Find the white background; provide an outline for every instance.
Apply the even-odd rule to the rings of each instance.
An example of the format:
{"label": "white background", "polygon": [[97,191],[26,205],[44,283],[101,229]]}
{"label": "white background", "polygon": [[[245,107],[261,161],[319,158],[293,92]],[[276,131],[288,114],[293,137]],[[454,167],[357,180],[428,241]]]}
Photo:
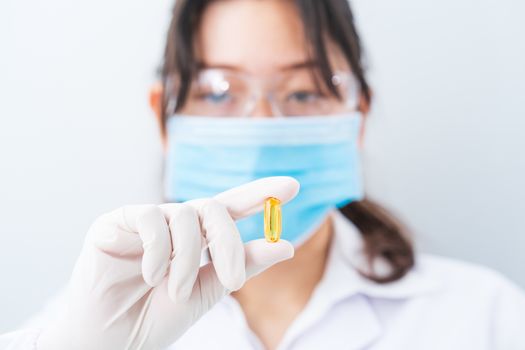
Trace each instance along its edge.
{"label": "white background", "polygon": [[[1,0],[0,11],[0,332],[13,328],[37,309],[66,282],[89,225],[101,213],[125,204],[159,202],[161,191],[161,153],[156,125],[147,105],[147,91],[162,53],[171,1],[119,0],[108,1],[32,0]],[[366,156],[368,192],[394,210],[414,230],[418,246],[423,250],[484,264],[500,271],[525,287],[524,227],[525,207],[525,136],[525,42],[524,1],[515,0],[355,0],[354,7],[369,57],[370,73],[376,101],[369,123]]]}

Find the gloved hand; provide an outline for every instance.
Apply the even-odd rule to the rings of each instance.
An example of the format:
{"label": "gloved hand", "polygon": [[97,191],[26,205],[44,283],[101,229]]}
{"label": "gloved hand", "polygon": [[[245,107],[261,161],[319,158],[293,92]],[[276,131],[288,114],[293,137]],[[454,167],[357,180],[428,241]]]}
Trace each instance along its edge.
{"label": "gloved hand", "polygon": [[[287,241],[268,243],[262,239],[243,244],[234,221],[262,210],[264,199],[270,196],[279,198],[284,204],[298,193],[299,183],[291,177],[271,177],[255,181],[222,193],[211,199],[202,199],[176,204],[133,206],[124,207],[99,217],[89,230],[69,283],[68,310],[57,324],[43,331],[37,342],[37,350],[86,349],[160,349],[171,344],[226,294],[243,286],[245,280],[278,262],[293,257],[294,247]],[[209,249],[212,262],[200,268],[201,251],[206,245]]]}

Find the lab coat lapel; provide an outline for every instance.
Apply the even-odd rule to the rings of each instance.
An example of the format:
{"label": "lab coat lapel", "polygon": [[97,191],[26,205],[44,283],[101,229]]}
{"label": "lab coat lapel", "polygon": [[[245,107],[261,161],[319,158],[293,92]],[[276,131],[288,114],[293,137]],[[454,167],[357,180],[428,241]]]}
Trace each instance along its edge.
{"label": "lab coat lapel", "polygon": [[[324,299],[326,295],[320,290],[311,299],[308,305],[289,328],[278,349],[283,350],[287,349],[319,350],[319,344],[323,344],[323,349],[341,349],[356,350],[363,349],[379,338],[382,333],[382,328],[378,318],[367,298],[359,293],[335,303]],[[315,332],[308,331],[315,328]]]}
{"label": "lab coat lapel", "polygon": [[[374,298],[400,300],[411,298],[430,293],[438,289],[440,285],[437,281],[419,272],[416,267],[410,271],[403,278],[398,281],[386,284],[378,284],[362,276],[358,271],[359,265],[365,261],[362,255],[363,242],[361,236],[356,227],[339,212],[334,212],[332,217],[334,221],[334,235],[331,245],[325,272],[322,279],[315,290],[308,304],[288,331],[279,349],[287,349],[294,340],[300,341],[300,349],[309,349],[308,344],[326,344],[326,349],[364,349],[380,337],[384,330],[379,317],[369,301]],[[315,332],[315,334],[323,334],[323,339],[316,340],[307,331],[312,328],[326,327],[323,332]]]}

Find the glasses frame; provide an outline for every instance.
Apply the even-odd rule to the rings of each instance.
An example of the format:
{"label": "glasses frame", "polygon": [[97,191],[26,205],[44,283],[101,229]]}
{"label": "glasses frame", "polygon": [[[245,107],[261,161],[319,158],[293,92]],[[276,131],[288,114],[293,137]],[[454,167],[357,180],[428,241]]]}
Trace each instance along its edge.
{"label": "glasses frame", "polygon": [[[243,81],[250,90],[250,97],[246,102],[242,112],[234,117],[245,118],[250,117],[258,102],[262,98],[266,98],[271,108],[273,116],[278,117],[292,117],[294,116],[282,113],[275,98],[275,92],[270,87],[274,87],[281,81],[291,74],[293,74],[293,70],[276,73],[272,77],[262,78],[249,73],[226,68],[202,68],[198,73],[191,83],[189,88],[191,91],[191,86],[197,79],[203,79],[203,75],[217,75],[222,76],[226,75],[233,76]],[[359,111],[361,93],[359,83],[356,77],[350,71],[335,70],[331,78],[333,86],[340,87],[344,84],[346,93],[345,112]],[[169,91],[174,91],[174,93],[168,97],[167,111],[167,115],[181,114],[176,109],[177,95],[173,79],[169,79],[167,83],[167,87]],[[224,91],[227,91],[229,87],[224,86]],[[353,99],[348,97],[353,94]]]}

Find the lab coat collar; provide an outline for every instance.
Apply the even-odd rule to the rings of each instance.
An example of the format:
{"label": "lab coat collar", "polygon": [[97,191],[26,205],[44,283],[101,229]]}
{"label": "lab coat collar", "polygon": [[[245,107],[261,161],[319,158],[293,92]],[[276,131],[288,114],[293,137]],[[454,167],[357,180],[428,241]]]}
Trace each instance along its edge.
{"label": "lab coat collar", "polygon": [[[336,308],[344,302],[351,312],[341,310],[340,320],[344,320],[345,327],[330,327],[328,331],[331,335],[324,334],[323,341],[328,349],[362,349],[368,346],[378,339],[383,332],[383,326],[380,318],[373,306],[372,299],[404,300],[417,297],[431,293],[439,288],[440,283],[426,274],[417,265],[412,269],[400,280],[385,284],[378,284],[371,281],[361,275],[358,270],[364,268],[363,242],[362,237],[357,228],[345,217],[338,211],[333,211],[331,215],[334,230],[324,274],[321,280],[315,289],[308,303],[286,332],[277,350],[289,349],[298,338],[312,336],[307,330],[322,323],[325,316],[332,312],[338,312]],[[234,305],[238,314],[242,316],[242,312],[234,299],[230,297],[230,305]],[[257,337],[250,332],[252,339]],[[258,348],[263,348],[259,343]]]}
{"label": "lab coat collar", "polygon": [[[279,350],[287,348],[296,338],[307,334],[306,330],[313,326],[342,302],[349,303],[353,312],[346,312],[340,316],[348,327],[334,327],[328,331],[334,333],[322,341],[327,342],[327,348],[363,349],[368,346],[381,336],[383,329],[380,319],[372,305],[371,299],[404,300],[421,296],[436,290],[440,284],[422,271],[417,266],[410,270],[404,277],[397,281],[385,284],[378,284],[361,275],[358,271],[366,267],[363,251],[363,242],[362,237],[357,228],[337,210],[330,214],[332,218],[334,232],[323,277],[315,289],[306,307],[286,333]],[[352,336],[347,336],[350,331]]]}

